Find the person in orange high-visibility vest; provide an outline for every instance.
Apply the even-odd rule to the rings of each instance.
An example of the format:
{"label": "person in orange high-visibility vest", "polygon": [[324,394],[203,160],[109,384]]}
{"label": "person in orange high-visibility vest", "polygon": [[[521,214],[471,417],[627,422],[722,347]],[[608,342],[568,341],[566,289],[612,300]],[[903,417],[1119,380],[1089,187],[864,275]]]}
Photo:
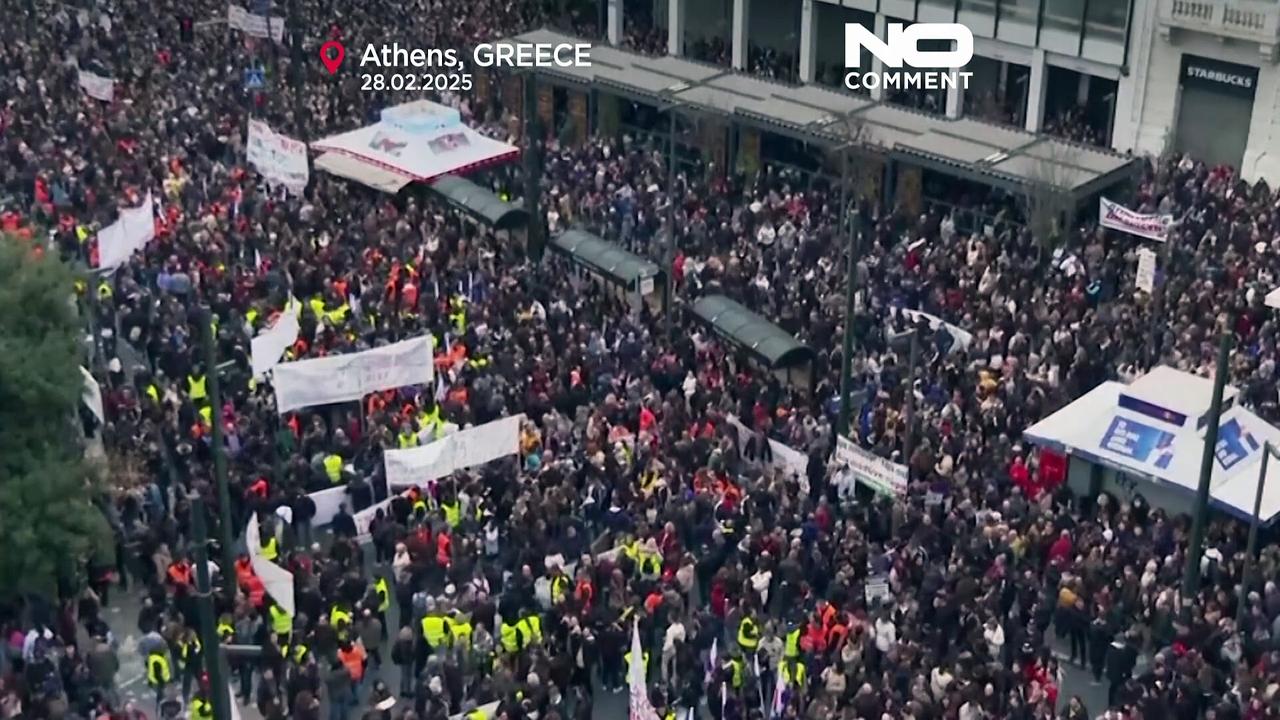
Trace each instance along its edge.
{"label": "person in orange high-visibility vest", "polygon": [[364,678],[366,660],[367,656],[362,644],[358,642],[346,642],[341,645],[338,652],[339,659],[350,675],[353,685],[358,686]]}

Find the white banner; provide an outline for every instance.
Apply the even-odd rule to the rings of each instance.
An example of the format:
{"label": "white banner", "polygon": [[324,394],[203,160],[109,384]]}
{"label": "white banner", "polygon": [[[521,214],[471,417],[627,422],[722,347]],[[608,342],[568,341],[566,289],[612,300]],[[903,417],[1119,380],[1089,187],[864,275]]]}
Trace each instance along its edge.
{"label": "white banner", "polygon": [[520,426],[525,415],[516,415],[457,432],[433,443],[419,447],[384,451],[384,460],[388,485],[393,489],[425,484],[429,480],[447,476],[454,472],[519,453]]}
{"label": "white banner", "polygon": [[246,543],[253,571],[262,581],[268,594],[292,617],[296,617],[296,607],[294,599],[294,579],[292,574],[273,562],[261,556],[261,544],[258,520],[255,512],[251,517],[246,529]]}
{"label": "white banner", "polygon": [[275,390],[277,410],[281,414],[305,407],[358,400],[372,392],[418,385],[430,385],[434,380],[433,338],[430,334],[425,336],[357,353],[279,364],[273,368],[272,384]]}
{"label": "white banner", "polygon": [[85,367],[80,368],[84,381],[81,399],[98,419],[100,423],[105,423],[105,415],[101,389],[99,384],[89,371]]}
{"label": "white banner", "polygon": [[279,363],[280,358],[285,351],[297,341],[300,329],[298,318],[293,312],[283,312],[277,318],[272,327],[261,332],[251,340],[251,355],[254,378],[262,378],[266,372]]}
{"label": "white banner", "polygon": [[1145,247],[1139,249],[1136,280],[1136,284],[1139,289],[1149,293],[1154,293],[1157,257],[1155,252]]}
{"label": "white banner", "polygon": [[112,102],[114,97],[114,79],[98,75],[90,71],[81,69],[78,74],[79,85],[90,97],[103,102]]}
{"label": "white banner", "polygon": [[248,127],[247,160],[267,181],[270,186],[283,186],[296,193],[303,193],[309,181],[309,170],[306,144],[273,131],[267,123],[250,119]]}
{"label": "white banner", "polygon": [[121,211],[119,219],[114,223],[98,232],[99,269],[112,269],[128,261],[135,251],[143,249],[155,235],[154,202],[149,192],[141,206]]}
{"label": "white banner", "polygon": [[[908,467],[879,457],[859,447],[846,437],[838,437],[834,460],[837,465],[843,466],[852,474],[852,479],[863,483],[876,492],[887,495],[901,497],[906,495],[909,475]],[[846,476],[844,484],[850,482]]]}
{"label": "white banner", "polygon": [[[964,329],[947,322],[936,316],[919,310],[900,308],[894,308],[897,312],[903,315],[913,323],[917,323],[922,319],[927,322],[929,329],[936,332],[939,327],[944,327],[954,340],[952,351],[966,351],[973,340],[973,335]],[[922,348],[929,344],[929,339],[923,337],[918,339]]]}
{"label": "white banner", "polygon": [[276,15],[270,17],[252,14],[244,8],[234,4],[228,4],[227,21],[230,27],[241,31],[253,37],[270,38],[277,42],[282,42],[285,18]]}
{"label": "white banner", "polygon": [[364,545],[371,541],[371,525],[379,510],[383,510],[385,516],[390,514],[390,506],[392,498],[388,498],[354,514],[353,518],[357,534],[357,541]]}
{"label": "white banner", "polygon": [[1166,241],[1168,230],[1173,222],[1173,216],[1167,215],[1137,213],[1104,197],[1100,199],[1099,222],[1103,227],[1120,231],[1161,242]]}
{"label": "white banner", "polygon": [[[776,440],[768,439],[772,455],[772,461],[771,466],[782,471],[785,477],[796,476],[802,489],[807,494],[809,487],[807,476],[808,456],[802,452]],[[741,446],[745,446],[745,440],[752,435],[753,431],[742,423],[736,416],[728,415],[727,420],[739,430]],[[739,447],[740,452],[744,447]]]}
{"label": "white banner", "polygon": [[343,503],[347,502],[349,496],[345,484],[308,494],[315,505],[316,511],[312,521],[313,526],[321,526],[330,524]]}

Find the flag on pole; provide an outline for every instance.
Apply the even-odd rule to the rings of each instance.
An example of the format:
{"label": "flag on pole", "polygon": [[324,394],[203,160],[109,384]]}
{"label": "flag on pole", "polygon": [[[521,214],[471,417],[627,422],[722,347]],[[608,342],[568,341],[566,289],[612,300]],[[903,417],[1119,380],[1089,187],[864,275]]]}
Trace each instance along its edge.
{"label": "flag on pole", "polygon": [[761,713],[766,717],[770,717],[769,711],[765,704],[763,678],[759,664],[759,654],[753,654],[753,672],[757,680],[757,687]]}
{"label": "flag on pole", "polygon": [[630,653],[630,661],[628,673],[630,694],[629,703],[629,720],[660,720],[648,696],[643,649],[638,628],[638,617],[633,622],[633,629]]}
{"label": "flag on pole", "polygon": [[444,382],[443,373],[437,373],[437,383],[435,391],[435,399],[437,403],[442,403],[447,395],[447,388]]}
{"label": "flag on pole", "polygon": [[771,711],[768,717],[779,717],[782,715],[786,700],[786,688],[787,682],[786,677],[782,670],[782,660],[780,660],[775,675],[775,683]]}
{"label": "flag on pole", "polygon": [[718,638],[714,638],[712,647],[711,647],[708,659],[704,672],[704,684],[709,685],[713,679],[714,672],[717,666],[718,642]]}

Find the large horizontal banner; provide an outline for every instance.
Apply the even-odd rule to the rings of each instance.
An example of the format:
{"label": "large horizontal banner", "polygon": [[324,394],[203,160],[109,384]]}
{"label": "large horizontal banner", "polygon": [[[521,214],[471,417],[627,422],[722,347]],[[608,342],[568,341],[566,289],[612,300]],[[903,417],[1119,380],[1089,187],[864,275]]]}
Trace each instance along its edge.
{"label": "large horizontal banner", "polygon": [[330,524],[339,511],[343,503],[349,500],[346,484],[307,494],[316,507],[315,513],[311,521],[314,526],[322,526]]}
{"label": "large horizontal banner", "polygon": [[248,127],[247,160],[267,181],[270,186],[282,186],[296,193],[303,193],[309,181],[309,168],[306,144],[273,131],[266,123],[250,119]]}
{"label": "large horizontal banner", "polygon": [[244,8],[234,4],[228,4],[227,19],[229,27],[242,31],[251,36],[261,38],[270,38],[277,42],[282,42],[285,18],[278,16],[268,16],[252,14]]}
{"label": "large horizontal banner", "polygon": [[1173,224],[1173,216],[1166,215],[1138,213],[1104,197],[1100,199],[1099,222],[1103,227],[1162,242],[1166,241],[1169,227]]}
{"label": "large horizontal banner", "polygon": [[[774,439],[768,439],[772,456],[771,466],[782,471],[787,476],[795,476],[807,493],[808,483],[807,476],[808,456],[802,452]],[[752,435],[753,431],[742,423],[736,416],[730,415],[726,418],[738,430],[741,443],[745,446],[746,439]]]}
{"label": "large horizontal banner", "polygon": [[858,446],[846,437],[838,437],[833,461],[848,470],[853,479],[864,484],[877,493],[897,497],[906,496],[909,473],[907,466],[882,458]]}
{"label": "large horizontal banner", "polygon": [[97,233],[100,269],[112,269],[127,262],[135,251],[142,250],[155,236],[154,200],[149,192],[140,207],[122,210],[117,221]]}
{"label": "large horizontal banner", "polygon": [[246,543],[252,569],[262,581],[267,592],[290,616],[296,617],[296,607],[294,599],[294,578],[292,574],[274,562],[262,557],[259,523],[255,512],[246,527]]}
{"label": "large horizontal banner", "polygon": [[393,489],[423,484],[430,480],[450,475],[454,472],[493,461],[506,456],[518,454],[520,427],[525,415],[516,415],[457,432],[433,443],[415,448],[388,450],[383,454],[388,485]]}
{"label": "large horizontal banner", "polygon": [[305,407],[358,400],[371,393],[389,389],[431,384],[434,380],[433,338],[430,334],[425,336],[357,353],[279,364],[273,368],[272,384],[276,395],[277,411],[281,414]]}
{"label": "large horizontal banner", "polygon": [[[918,310],[902,308],[897,308],[897,312],[909,319],[914,324],[923,320],[927,323],[930,330],[935,332],[942,326],[955,341],[951,347],[952,352],[958,351],[962,352],[967,351],[973,340],[973,334],[934,315]],[[926,347],[929,341],[925,338],[919,338],[922,347]]]}

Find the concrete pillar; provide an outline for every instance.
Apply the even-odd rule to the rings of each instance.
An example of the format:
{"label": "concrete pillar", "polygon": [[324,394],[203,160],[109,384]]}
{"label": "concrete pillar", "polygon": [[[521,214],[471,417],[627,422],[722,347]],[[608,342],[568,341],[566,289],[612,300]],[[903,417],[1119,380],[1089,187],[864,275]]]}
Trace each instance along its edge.
{"label": "concrete pillar", "polygon": [[[883,40],[887,35],[887,16],[882,13],[877,13],[875,17],[875,35]],[[881,101],[884,95],[883,84],[877,84],[877,86],[870,90],[870,95],[873,101]],[[879,58],[872,56],[872,73],[879,74],[883,72],[883,63]]]}
{"label": "concrete pillar", "polygon": [[1045,50],[1038,48],[1033,51],[1030,76],[1028,83],[1026,120],[1025,129],[1030,132],[1040,132],[1043,124],[1047,86],[1047,66]]}
{"label": "concrete pillar", "polygon": [[1077,91],[1077,105],[1084,106],[1088,103],[1091,80],[1091,75],[1087,73],[1080,73]]}
{"label": "concrete pillar", "polygon": [[732,68],[739,70],[748,70],[748,44],[750,0],[734,0],[732,18]]}
{"label": "concrete pillar", "polygon": [[679,56],[683,54],[684,31],[685,21],[685,0],[668,0],[668,53],[673,56]]}
{"label": "concrete pillar", "polygon": [[819,9],[814,0],[803,0],[802,7],[800,38],[800,55],[799,64],[800,80],[805,83],[811,83],[815,81],[817,53],[816,41],[817,25]]}
{"label": "concrete pillar", "polygon": [[946,117],[954,120],[962,116],[964,104],[964,94],[965,90],[961,85],[958,69],[952,69],[948,74],[950,78],[950,85],[947,89],[945,108]]}
{"label": "concrete pillar", "polygon": [[624,13],[623,0],[608,0],[607,11],[607,36],[608,42],[612,45],[617,46],[621,44],[623,35],[623,19]]}

